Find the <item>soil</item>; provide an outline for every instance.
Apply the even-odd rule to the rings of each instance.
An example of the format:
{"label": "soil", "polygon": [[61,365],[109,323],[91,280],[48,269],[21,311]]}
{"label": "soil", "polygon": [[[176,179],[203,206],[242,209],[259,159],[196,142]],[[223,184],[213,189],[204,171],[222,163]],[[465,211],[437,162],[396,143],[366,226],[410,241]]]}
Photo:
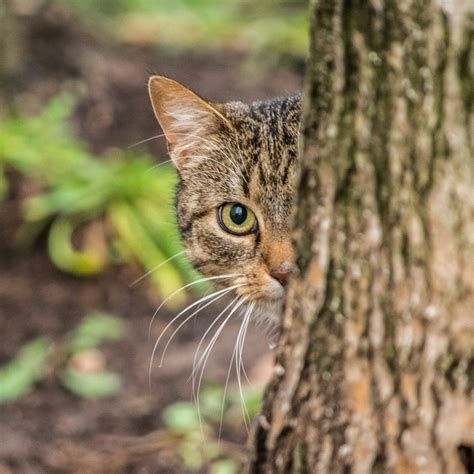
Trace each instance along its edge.
{"label": "soil", "polygon": [[[92,401],[79,398],[62,388],[54,377],[48,377],[19,401],[0,407],[0,473],[86,472],[107,473],[186,472],[172,450],[158,449],[153,436],[162,426],[161,411],[170,403],[191,398],[189,376],[197,343],[218,308],[202,315],[179,332],[170,348],[164,366],[153,373],[151,391],[148,385],[148,367],[153,345],[148,340],[148,326],[159,301],[146,282],[130,287],[140,273],[137,268],[116,267],[94,279],[78,279],[61,273],[52,266],[45,252],[45,242],[39,241],[29,253],[18,253],[14,247],[14,237],[20,221],[20,201],[29,191],[29,184],[10,171],[10,193],[0,206],[0,365],[14,356],[22,344],[35,337],[47,335],[59,341],[90,311],[99,310],[120,315],[128,320],[127,336],[119,342],[106,344],[103,349],[108,368],[121,374],[124,385],[117,397]],[[24,38],[23,62],[10,86],[9,93],[22,98],[21,109],[36,111],[45,100],[64,87],[80,93],[81,97],[75,118],[75,125],[92,150],[100,153],[111,147],[123,147],[160,133],[148,102],[146,84],[150,71],[155,71],[183,82],[204,96],[215,101],[238,99],[250,100],[285,94],[300,88],[302,71],[294,66],[280,65],[276,70],[261,72],[250,71],[244,54],[235,52],[207,52],[169,56],[156,49],[104,44],[65,11],[53,5],[22,26]],[[240,320],[234,320],[224,332],[210,359],[205,376],[208,381],[224,382]],[[263,333],[256,327],[250,331],[246,341],[245,362],[248,369],[260,364],[269,351]],[[246,435],[243,426],[224,432],[223,441],[244,446]],[[152,327],[151,341],[155,340],[174,313],[163,310]],[[166,159],[163,138],[147,144],[155,156]]]}

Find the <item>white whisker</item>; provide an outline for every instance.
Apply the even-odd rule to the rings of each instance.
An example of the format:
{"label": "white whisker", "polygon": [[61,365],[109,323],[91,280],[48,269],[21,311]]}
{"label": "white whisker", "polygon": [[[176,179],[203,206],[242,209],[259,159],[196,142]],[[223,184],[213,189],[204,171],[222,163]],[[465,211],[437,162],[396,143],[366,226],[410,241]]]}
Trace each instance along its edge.
{"label": "white whisker", "polygon": [[241,381],[241,368],[243,368],[242,351],[243,353],[243,345],[247,329],[249,320],[255,304],[253,301],[249,307],[246,312],[238,334],[234,351],[235,357],[235,364],[237,380],[238,384],[244,422],[246,429],[249,430],[250,417],[244,399]]}
{"label": "white whisker", "polygon": [[[220,440],[223,425],[225,402],[226,397],[231,373],[234,360],[236,356],[236,351],[237,343],[236,341],[236,346],[232,354],[227,373],[226,378],[222,400],[220,419],[218,434],[218,440]],[[254,309],[255,303],[253,302],[247,310],[239,332],[238,339],[240,335],[242,330],[243,325],[250,320],[251,313]],[[241,393],[241,399],[243,402],[242,391]],[[246,421],[244,415],[244,421],[247,427]]]}
{"label": "white whisker", "polygon": [[156,271],[164,265],[174,259],[184,254],[186,250],[183,250],[170,257],[164,261],[154,267],[132,282],[128,287],[132,287],[141,281],[152,273]]}
{"label": "white whisker", "polygon": [[153,366],[153,362],[159,343],[161,339],[174,322],[178,319],[187,311],[191,309],[197,305],[214,297],[222,294],[222,296],[228,293],[234,289],[240,286],[240,285],[234,285],[228,288],[225,288],[217,291],[200,299],[188,306],[183,310],[169,322],[160,334],[157,340],[154,345],[152,352],[149,368],[149,382],[151,382],[151,375]]}
{"label": "white whisker", "polygon": [[246,301],[247,297],[242,297],[235,305],[229,313],[222,324],[218,328],[198,362],[197,367],[202,367],[198,380],[197,388],[195,397],[197,404],[198,416],[201,421],[201,415],[199,399],[199,394],[204,372],[208,359],[216,342],[225,326],[237,309]]}
{"label": "white whisker", "polygon": [[168,159],[168,160],[158,163],[153,166],[152,166],[145,171],[145,173],[148,173],[153,170],[168,163],[172,162],[172,159]]}
{"label": "white whisker", "polygon": [[161,309],[169,300],[175,296],[180,292],[188,288],[197,284],[220,279],[231,278],[242,276],[245,274],[228,274],[226,275],[219,275],[210,277],[206,277],[196,280],[195,281],[185,285],[180,288],[176,290],[163,300],[154,313],[151,320],[149,325],[148,336],[150,339],[152,325],[157,315]]}
{"label": "white whisker", "polygon": [[[201,298],[197,303],[201,303],[205,301],[205,298],[209,298],[214,295],[216,297],[204,305],[200,304],[196,310],[190,315],[186,317],[184,321],[176,328],[168,340],[164,348],[160,361],[159,367],[162,367],[164,358],[168,347],[174,337],[179,330],[194,316],[208,306],[225,296],[230,292],[235,289],[246,285],[245,284],[241,284],[235,285],[225,289],[226,291],[216,295],[217,292],[209,296]],[[190,309],[190,307],[188,307],[180,313],[175,319],[176,319],[182,314]]]}
{"label": "white whisker", "polygon": [[243,351],[245,339],[247,332],[249,323],[255,307],[256,302],[252,302],[251,306],[250,304],[250,309],[246,315],[244,319],[243,324],[245,324],[245,327],[242,335],[240,347],[240,364],[243,373],[247,382],[251,385],[251,383],[247,375],[243,361],[242,356],[243,358]]}
{"label": "white whisker", "polygon": [[192,378],[192,382],[193,392],[194,394],[194,388],[195,380],[197,372],[197,368],[196,364],[200,349],[205,339],[209,333],[222,316],[234,303],[240,296],[236,296],[218,315],[207,329],[201,338],[197,348],[195,354],[193,361],[193,369],[190,378]]}
{"label": "white whisker", "polygon": [[163,137],[166,135],[162,133],[163,134],[160,134],[147,138],[135,143],[128,146],[127,149],[131,149],[132,148],[148,142],[158,138]]}

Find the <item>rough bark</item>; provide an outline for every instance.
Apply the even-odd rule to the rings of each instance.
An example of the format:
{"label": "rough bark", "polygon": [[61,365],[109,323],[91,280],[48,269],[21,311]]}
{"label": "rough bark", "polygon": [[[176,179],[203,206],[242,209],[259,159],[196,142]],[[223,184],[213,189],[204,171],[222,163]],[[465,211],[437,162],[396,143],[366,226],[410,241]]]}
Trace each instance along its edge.
{"label": "rough bark", "polygon": [[461,473],[474,468],[470,451],[474,445],[474,172],[473,143],[473,3],[468,1],[446,2],[443,8],[434,2],[418,0],[314,0],[311,5],[311,48],[307,71],[300,154],[302,167],[294,229],[297,271],[290,284],[273,379],[267,389],[263,409],[253,432],[249,472],[332,472]]}

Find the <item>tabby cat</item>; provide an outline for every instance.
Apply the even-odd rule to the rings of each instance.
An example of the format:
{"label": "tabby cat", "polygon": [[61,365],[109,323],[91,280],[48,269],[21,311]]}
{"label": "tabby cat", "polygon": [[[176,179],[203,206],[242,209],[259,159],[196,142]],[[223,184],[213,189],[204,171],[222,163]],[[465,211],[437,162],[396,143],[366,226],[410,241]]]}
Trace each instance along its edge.
{"label": "tabby cat", "polygon": [[169,152],[179,176],[176,199],[177,220],[188,258],[197,270],[206,276],[212,277],[219,286],[233,292],[239,305],[251,305],[259,315],[267,317],[277,322],[280,318],[285,289],[293,260],[290,232],[290,220],[295,192],[297,141],[301,111],[301,95],[248,104],[237,102],[215,104],[206,101],[176,81],[160,76],[152,76],[149,82],[149,92],[154,111],[167,139]]}

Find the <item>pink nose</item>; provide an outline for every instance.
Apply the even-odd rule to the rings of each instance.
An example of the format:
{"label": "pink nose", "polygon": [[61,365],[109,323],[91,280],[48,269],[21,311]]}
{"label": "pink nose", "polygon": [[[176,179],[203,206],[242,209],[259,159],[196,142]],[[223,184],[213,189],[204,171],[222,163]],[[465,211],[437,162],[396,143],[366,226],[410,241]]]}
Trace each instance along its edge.
{"label": "pink nose", "polygon": [[288,271],[273,271],[270,273],[271,277],[272,277],[280,282],[280,284],[284,287],[286,286],[288,281],[289,273]]}

